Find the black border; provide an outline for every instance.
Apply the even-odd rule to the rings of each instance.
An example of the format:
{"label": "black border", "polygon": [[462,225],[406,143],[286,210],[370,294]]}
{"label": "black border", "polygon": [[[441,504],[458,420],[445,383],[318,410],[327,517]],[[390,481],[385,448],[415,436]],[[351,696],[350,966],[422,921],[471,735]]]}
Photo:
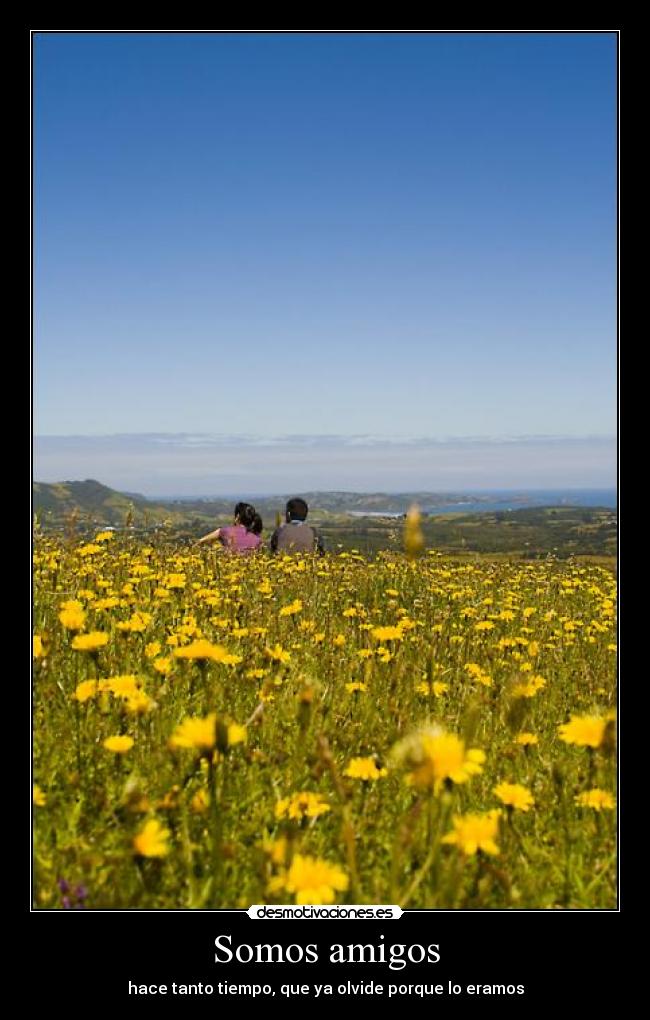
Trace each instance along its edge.
{"label": "black border", "polygon": [[[252,927],[245,911],[127,910],[62,911],[27,909],[47,945],[35,963],[52,1000],[94,1003],[100,988],[102,1005],[125,1003],[129,979],[138,983],[205,982],[268,983],[311,984],[317,981],[395,984],[525,983],[525,994],[495,998],[499,1005],[560,1005],[569,1000],[580,1004],[618,1002],[620,992],[608,976],[621,954],[617,937],[622,919],[622,875],[619,849],[618,874],[618,907],[614,910],[406,911],[399,921],[382,923],[367,920],[361,927],[334,921],[284,923],[274,920]],[[30,66],[30,350],[30,437],[34,439],[33,397],[34,391],[33,347],[34,325],[33,288],[34,236],[33,217],[33,44],[37,34],[364,34],[616,34],[617,92],[617,412],[618,424],[617,467],[620,515],[621,423],[620,383],[621,241],[620,197],[621,171],[621,46],[623,29],[534,29],[530,28],[442,29],[128,29],[29,28]],[[384,965],[326,968],[327,947],[336,942],[377,943],[381,935],[389,942],[440,946],[441,962],[432,966],[411,966],[395,971]],[[224,967],[214,964],[214,937],[230,932],[233,943],[317,944],[320,963],[267,966],[234,963]],[[58,944],[51,937],[47,916],[83,917],[82,928],[68,928]],[[416,994],[383,999],[389,1006],[402,1000],[430,1003],[439,997],[421,998]],[[94,915],[132,914],[132,923],[107,922]],[[288,1002],[304,1007],[305,997],[285,1000],[278,993],[273,1004],[284,1010]],[[570,918],[558,924],[550,919],[560,913]],[[30,551],[33,508],[30,489]],[[617,577],[621,579],[619,536]],[[160,996],[145,997],[157,1007]],[[371,996],[367,1005],[378,1005],[378,996]],[[30,735],[32,724],[32,700],[30,691]],[[601,962],[600,978],[593,964]],[[621,838],[621,815],[618,807],[618,825]],[[32,454],[30,449],[30,471],[33,483]],[[242,996],[223,997],[228,1003]],[[269,1002],[262,995],[252,1002]],[[362,990],[354,997],[364,999]]]}

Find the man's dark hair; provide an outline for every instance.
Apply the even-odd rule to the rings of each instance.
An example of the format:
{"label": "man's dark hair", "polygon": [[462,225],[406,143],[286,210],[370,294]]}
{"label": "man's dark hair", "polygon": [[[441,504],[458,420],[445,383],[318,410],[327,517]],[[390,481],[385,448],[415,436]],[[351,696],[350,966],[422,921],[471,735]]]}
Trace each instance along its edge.
{"label": "man's dark hair", "polygon": [[286,512],[291,520],[296,520],[303,521],[307,518],[308,512],[308,504],[302,499],[297,497],[289,500],[286,505]]}
{"label": "man's dark hair", "polygon": [[249,529],[252,533],[257,535],[261,535],[263,530],[263,522],[261,517],[259,513],[255,512],[253,521]]}

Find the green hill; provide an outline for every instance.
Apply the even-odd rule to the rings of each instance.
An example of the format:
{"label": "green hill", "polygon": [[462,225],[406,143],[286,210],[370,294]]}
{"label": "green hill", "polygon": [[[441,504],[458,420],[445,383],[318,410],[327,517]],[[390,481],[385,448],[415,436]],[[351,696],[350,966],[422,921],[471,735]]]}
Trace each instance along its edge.
{"label": "green hill", "polygon": [[80,524],[95,525],[123,526],[131,514],[131,523],[138,525],[160,523],[175,516],[167,509],[150,502],[143,496],[118,492],[90,478],[84,481],[69,481],[58,483],[33,483],[33,511],[43,526],[59,527],[71,520],[74,515]]}

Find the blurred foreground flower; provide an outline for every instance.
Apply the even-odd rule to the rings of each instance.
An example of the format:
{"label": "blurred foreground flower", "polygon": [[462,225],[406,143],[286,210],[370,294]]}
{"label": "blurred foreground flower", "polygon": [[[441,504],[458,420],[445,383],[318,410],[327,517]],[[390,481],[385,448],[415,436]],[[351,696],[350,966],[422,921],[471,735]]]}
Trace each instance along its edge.
{"label": "blurred foreground flower", "polygon": [[481,773],[486,754],[480,749],[466,749],[463,740],[454,734],[448,733],[438,726],[424,727],[397,743],[392,751],[392,757],[396,764],[406,767],[409,771],[408,782],[417,786],[432,786],[436,792],[445,781],[461,784],[469,780],[473,775]]}
{"label": "blurred foreground flower", "polygon": [[409,559],[414,559],[422,553],[424,546],[424,537],[421,528],[421,515],[418,507],[413,505],[408,512],[405,519],[404,530],[404,546],[406,554]]}

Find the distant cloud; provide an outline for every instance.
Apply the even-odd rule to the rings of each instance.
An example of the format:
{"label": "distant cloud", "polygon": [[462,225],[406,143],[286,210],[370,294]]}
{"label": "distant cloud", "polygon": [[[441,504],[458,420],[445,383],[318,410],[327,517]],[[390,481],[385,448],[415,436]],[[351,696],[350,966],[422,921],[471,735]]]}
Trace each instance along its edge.
{"label": "distant cloud", "polygon": [[155,433],[87,436],[35,436],[35,479],[42,482],[94,478],[112,487],[154,496],[195,496],[276,493],[292,490],[406,491],[410,490],[449,491],[512,488],[603,488],[616,486],[616,440],[610,436],[518,436],[412,437],[365,435],[288,435],[275,437],[189,433]]}

